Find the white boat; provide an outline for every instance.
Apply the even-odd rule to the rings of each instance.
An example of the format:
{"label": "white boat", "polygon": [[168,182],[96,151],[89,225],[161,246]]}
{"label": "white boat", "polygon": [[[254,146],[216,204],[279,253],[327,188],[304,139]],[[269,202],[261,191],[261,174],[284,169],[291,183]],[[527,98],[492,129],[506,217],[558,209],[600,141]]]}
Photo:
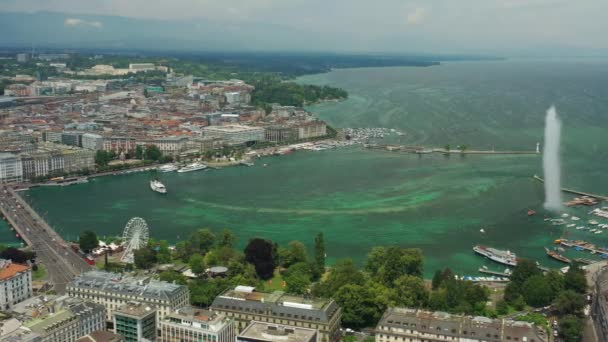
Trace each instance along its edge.
{"label": "white boat", "polygon": [[577,221],[581,219],[575,216],[572,216],[571,219],[575,221]]}
{"label": "white boat", "polygon": [[604,232],[600,230],[599,230],[598,230],[594,233],[596,234],[600,234]]}
{"label": "white boat", "polygon": [[599,222],[595,220],[591,220],[587,222],[592,225],[597,225]]}
{"label": "white boat", "polygon": [[569,215],[567,213],[565,213],[561,215],[563,216],[561,217],[567,218]]}
{"label": "white boat", "polygon": [[568,228],[576,226],[576,224],[568,224],[567,227],[570,227]]}
{"label": "white boat", "polygon": [[490,259],[496,262],[510,266],[517,266],[517,258],[515,254],[509,251],[500,250],[484,246],[477,245],[472,248],[477,253]]}
{"label": "white boat", "polygon": [[190,164],[178,170],[177,172],[181,173],[195,171],[202,170],[208,167],[205,164],[196,162],[191,164]]}
{"label": "white boat", "polygon": [[159,166],[157,170],[164,173],[169,172],[177,171],[179,168],[177,165],[173,164],[166,164],[166,165]]}
{"label": "white boat", "polygon": [[485,231],[482,227],[480,230],[481,233],[485,233]]}
{"label": "white boat", "polygon": [[151,180],[150,183],[150,187],[153,191],[158,192],[164,194],[167,192],[166,187],[160,181],[156,180]]}

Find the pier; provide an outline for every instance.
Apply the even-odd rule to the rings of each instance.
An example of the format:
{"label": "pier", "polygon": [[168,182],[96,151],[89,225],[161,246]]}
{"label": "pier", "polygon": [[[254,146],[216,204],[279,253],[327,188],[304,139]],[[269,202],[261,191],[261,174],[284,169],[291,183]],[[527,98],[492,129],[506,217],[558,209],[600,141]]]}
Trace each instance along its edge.
{"label": "pier", "polygon": [[391,145],[385,144],[366,144],[365,147],[371,149],[377,149],[410,153],[425,154],[437,153],[447,155],[455,154],[456,155],[465,155],[469,154],[474,155],[540,155],[540,153],[536,151],[518,151],[508,150],[504,151],[488,150],[463,150],[457,149],[451,150],[447,150],[443,148],[429,148],[421,146]]}
{"label": "pier", "polygon": [[[605,201],[608,200],[608,196],[601,195],[589,193],[584,192],[565,188],[562,188],[561,191],[564,192],[573,194],[577,195],[590,197]],[[534,175],[533,178],[538,181],[542,183],[544,183],[544,179],[538,176],[539,175]]]}
{"label": "pier", "polygon": [[13,188],[1,186],[0,191],[0,211],[10,225],[18,233],[20,238],[35,252],[37,261],[45,266],[51,282],[55,291],[61,294],[65,292],[68,283],[76,276],[92,268],[76,253],[70,247],[18,194]]}

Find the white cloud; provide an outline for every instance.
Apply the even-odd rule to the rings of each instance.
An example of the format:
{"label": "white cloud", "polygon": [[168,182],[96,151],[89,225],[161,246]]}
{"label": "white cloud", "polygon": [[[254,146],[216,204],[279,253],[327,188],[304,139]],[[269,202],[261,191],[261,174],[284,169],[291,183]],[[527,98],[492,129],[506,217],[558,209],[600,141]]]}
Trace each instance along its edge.
{"label": "white cloud", "polygon": [[75,18],[68,18],[64,20],[64,25],[70,27],[87,26],[96,28],[100,28],[103,27],[103,23],[99,21],[86,21],[81,19]]}
{"label": "white cloud", "polygon": [[426,17],[426,9],[422,7],[417,7],[408,13],[406,18],[408,23],[411,24],[417,24],[423,22]]}

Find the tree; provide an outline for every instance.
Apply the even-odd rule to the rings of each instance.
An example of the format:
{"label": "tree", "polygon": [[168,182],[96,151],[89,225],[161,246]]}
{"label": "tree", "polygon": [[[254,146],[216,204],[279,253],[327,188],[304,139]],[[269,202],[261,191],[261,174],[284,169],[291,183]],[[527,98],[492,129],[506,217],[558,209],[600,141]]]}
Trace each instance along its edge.
{"label": "tree", "polygon": [[345,327],[354,328],[361,328],[375,325],[381,316],[383,311],[373,294],[368,287],[355,284],[349,284],[342,287],[335,293],[334,298],[343,310],[342,315],[342,322]]}
{"label": "tree", "polygon": [[185,276],[178,272],[174,271],[164,271],[159,274],[159,279],[162,281],[179,284],[180,285],[185,285],[187,284],[187,280]]}
{"label": "tree", "polygon": [[211,230],[204,228],[205,229],[200,229],[190,235],[188,240],[186,243],[186,252],[190,255],[197,253],[204,255],[212,248],[215,242],[215,236]]}
{"label": "tree", "polygon": [[136,267],[140,269],[148,269],[152,267],[157,261],[156,257],[156,253],[153,249],[147,246],[134,251],[134,262]]}
{"label": "tree", "polygon": [[436,270],[433,276],[432,281],[432,288],[433,290],[437,290],[441,284],[443,280],[442,277],[442,271],[440,270]]}
{"label": "tree", "polygon": [[246,261],[254,265],[257,274],[261,279],[266,280],[272,278],[276,267],[276,246],[272,241],[259,238],[255,238],[250,240],[244,251]]}
{"label": "tree", "polygon": [[294,272],[285,278],[286,286],[286,292],[294,294],[298,294],[301,295],[306,294],[310,285],[310,278],[308,274],[298,272]]}
{"label": "tree", "polygon": [[287,267],[290,265],[301,262],[306,262],[308,258],[306,248],[301,242],[297,241],[292,241],[288,244],[288,248],[285,263],[284,263]]}
{"label": "tree", "polygon": [[79,246],[82,251],[86,253],[89,253],[98,246],[99,242],[96,233],[92,231],[87,230],[82,232],[79,237]]}
{"label": "tree", "polygon": [[168,241],[164,240],[160,240],[157,242],[153,240],[150,241],[154,242],[150,244],[152,248],[156,251],[157,255],[157,262],[162,264],[166,264],[171,262],[172,261],[171,254]]}
{"label": "tree", "polygon": [[223,229],[219,234],[219,235],[217,239],[217,245],[220,247],[224,247],[233,248],[235,243],[236,237],[232,231],[228,229]]}
{"label": "tree", "polygon": [[149,145],[145,147],[144,155],[144,159],[156,161],[159,160],[162,155],[162,153],[159,148],[155,145]]}
{"label": "tree", "polygon": [[110,153],[103,150],[98,150],[97,152],[96,150],[95,159],[94,157],[95,163],[99,166],[106,166],[112,158],[112,156]]}
{"label": "tree", "polygon": [[198,276],[203,275],[206,269],[204,258],[201,254],[195,254],[190,257],[189,261],[189,265],[192,272]]}
{"label": "tree", "polygon": [[10,260],[15,263],[25,264],[29,261],[33,261],[35,258],[35,253],[31,251],[23,251],[13,247],[9,247],[4,249],[0,252],[0,259],[6,259]]}
{"label": "tree", "polygon": [[499,300],[496,304],[496,313],[499,315],[506,315],[508,312],[509,308],[507,302],[503,300]]}
{"label": "tree", "polygon": [[141,145],[137,145],[135,151],[135,158],[138,159],[143,159],[143,155],[144,151]]}
{"label": "tree", "polygon": [[339,259],[332,267],[328,277],[322,282],[313,288],[313,293],[318,296],[325,297],[331,297],[342,287],[350,284],[363,285],[365,281],[364,275],[358,269],[352,259]]}
{"label": "tree", "polygon": [[199,306],[206,307],[210,306],[214,299],[221,293],[230,285],[229,281],[222,278],[214,278],[216,279],[205,280],[199,279],[191,281],[188,284],[189,289],[190,293],[190,298],[191,304]]}
{"label": "tree", "polygon": [[315,253],[315,258],[316,272],[319,277],[325,272],[325,253],[326,255],[325,249],[324,236],[322,232],[319,232],[315,237],[314,243]]}
{"label": "tree", "polygon": [[576,292],[572,290],[565,290],[558,295],[554,302],[556,311],[561,315],[573,315],[580,316],[583,312],[585,304],[585,299],[583,295]]}
{"label": "tree", "polygon": [[444,150],[448,152],[449,152],[451,148],[450,144],[447,144],[444,146]]}
{"label": "tree", "polygon": [[395,280],[393,289],[395,297],[394,301],[398,306],[411,307],[422,307],[427,305],[429,298],[429,293],[425,286],[423,279],[409,275],[404,275]]}
{"label": "tree", "polygon": [[527,259],[518,259],[517,265],[514,269],[512,274],[510,278],[510,281],[505,290],[504,298],[507,302],[512,303],[522,295],[523,286],[527,279],[533,276],[541,274],[541,272],[534,261]]}
{"label": "tree", "polygon": [[565,342],[578,342],[581,340],[584,327],[583,321],[579,318],[573,315],[569,315],[560,319],[559,326],[559,335],[563,338]]}
{"label": "tree", "polygon": [[587,282],[585,272],[577,263],[570,264],[570,266],[564,277],[564,285],[565,289],[574,291],[582,294],[587,292]]}
{"label": "tree", "polygon": [[531,277],[526,280],[522,287],[524,299],[528,305],[536,307],[541,307],[550,304],[553,298],[553,293],[551,288],[547,280],[543,275],[539,274]]}
{"label": "tree", "polygon": [[376,247],[369,253],[365,268],[369,272],[384,285],[390,287],[396,279],[405,274],[421,277],[423,272],[423,259],[421,249],[413,249],[403,248],[395,246],[390,247]]}

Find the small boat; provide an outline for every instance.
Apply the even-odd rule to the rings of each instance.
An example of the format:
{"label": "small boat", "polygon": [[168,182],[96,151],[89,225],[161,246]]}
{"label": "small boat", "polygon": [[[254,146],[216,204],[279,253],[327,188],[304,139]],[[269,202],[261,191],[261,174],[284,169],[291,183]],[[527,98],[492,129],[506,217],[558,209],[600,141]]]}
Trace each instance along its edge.
{"label": "small boat", "polygon": [[572,216],[571,219],[575,221],[577,221],[581,219],[575,216]]}
{"label": "small boat", "polygon": [[482,227],[479,231],[481,232],[479,233],[485,233],[485,231]]}
{"label": "small boat", "polygon": [[565,213],[561,215],[563,216],[561,217],[567,218],[569,215],[567,213]]}
{"label": "small boat", "polygon": [[529,209],[527,213],[528,216],[532,216],[536,214],[536,211],[535,211],[531,209]]}
{"label": "small boat", "polygon": [[592,225],[598,225],[599,223],[598,221],[594,220],[589,220],[588,223]]}
{"label": "small boat", "polygon": [[576,224],[568,224],[567,227],[570,228],[576,226]]}
{"label": "small boat", "polygon": [[598,230],[594,233],[596,234],[600,234],[604,232],[600,230],[599,230]]}
{"label": "small boat", "polygon": [[572,261],[568,258],[562,255],[555,251],[552,251],[545,247],[546,254],[550,257],[561,262],[567,263],[571,263]]}
{"label": "small boat", "polygon": [[154,191],[162,194],[166,194],[167,192],[166,187],[158,180],[151,180],[150,183],[150,188]]}

